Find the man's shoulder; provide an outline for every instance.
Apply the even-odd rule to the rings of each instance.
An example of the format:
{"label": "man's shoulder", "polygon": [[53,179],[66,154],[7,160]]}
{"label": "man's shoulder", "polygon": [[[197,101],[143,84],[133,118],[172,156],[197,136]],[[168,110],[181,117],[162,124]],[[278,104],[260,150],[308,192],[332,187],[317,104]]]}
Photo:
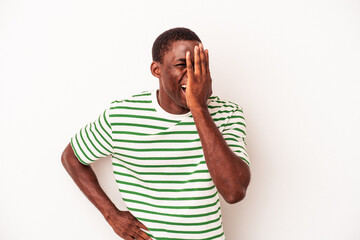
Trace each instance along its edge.
{"label": "man's shoulder", "polygon": [[221,98],[218,96],[212,96],[208,99],[210,100],[208,106],[209,109],[215,109],[218,111],[232,111],[241,110],[243,109],[242,106],[235,102],[229,100],[225,100]]}
{"label": "man's shoulder", "polygon": [[119,98],[114,100],[110,103],[111,107],[122,105],[131,105],[135,103],[151,103],[151,96],[154,90],[147,90],[136,94],[128,96],[129,97],[123,98]]}
{"label": "man's shoulder", "polygon": [[235,102],[229,100],[225,100],[217,96],[211,96],[209,100],[211,101],[208,104],[208,109],[213,119],[221,132],[223,131],[225,126],[229,123],[230,119],[234,116],[236,116],[236,118],[244,118],[243,115],[243,110],[242,106]]}

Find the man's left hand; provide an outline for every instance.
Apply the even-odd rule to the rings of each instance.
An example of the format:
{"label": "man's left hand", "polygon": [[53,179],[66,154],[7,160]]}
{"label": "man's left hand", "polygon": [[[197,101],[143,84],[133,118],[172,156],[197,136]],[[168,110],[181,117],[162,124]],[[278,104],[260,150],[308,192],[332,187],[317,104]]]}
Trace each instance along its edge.
{"label": "man's left hand", "polygon": [[209,66],[209,58],[208,49],[204,50],[203,46],[200,42],[199,46],[195,46],[194,51],[194,68],[191,61],[190,52],[189,50],[186,54],[187,74],[188,80],[186,90],[186,97],[187,105],[190,111],[197,109],[207,109],[207,101],[212,93],[212,80],[210,75]]}

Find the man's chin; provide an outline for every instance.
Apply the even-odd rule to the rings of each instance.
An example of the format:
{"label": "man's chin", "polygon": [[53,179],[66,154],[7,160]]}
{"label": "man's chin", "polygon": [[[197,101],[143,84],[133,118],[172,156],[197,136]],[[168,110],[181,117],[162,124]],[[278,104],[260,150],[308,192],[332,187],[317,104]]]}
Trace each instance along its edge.
{"label": "man's chin", "polygon": [[180,105],[183,109],[185,111],[190,111],[189,107],[188,107],[186,102],[184,103],[183,103]]}
{"label": "man's chin", "polygon": [[184,102],[182,106],[184,106],[182,107],[188,110],[190,110],[188,106],[186,100],[185,103]]}

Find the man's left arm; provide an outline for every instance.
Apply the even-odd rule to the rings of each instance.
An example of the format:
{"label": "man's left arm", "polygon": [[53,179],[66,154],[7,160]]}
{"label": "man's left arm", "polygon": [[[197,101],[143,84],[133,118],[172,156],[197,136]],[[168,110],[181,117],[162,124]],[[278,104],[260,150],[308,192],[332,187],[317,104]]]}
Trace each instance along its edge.
{"label": "man's left arm", "polygon": [[196,46],[194,52],[194,68],[190,57],[190,52],[186,53],[188,81],[186,92],[187,104],[193,116],[196,127],[198,131],[208,169],[213,181],[219,192],[228,203],[235,203],[240,201],[245,197],[246,191],[250,181],[250,169],[246,163],[230,149],[222,135],[218,129],[207,108],[207,100],[211,94],[211,80],[209,68],[209,59],[207,49],[205,52],[201,43],[200,46]]}

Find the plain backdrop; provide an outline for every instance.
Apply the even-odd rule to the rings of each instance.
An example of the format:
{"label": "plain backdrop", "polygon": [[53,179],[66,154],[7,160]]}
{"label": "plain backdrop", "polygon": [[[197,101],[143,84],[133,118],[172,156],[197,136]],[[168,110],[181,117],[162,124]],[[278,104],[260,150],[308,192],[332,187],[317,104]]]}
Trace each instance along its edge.
{"label": "plain backdrop", "polygon": [[[194,30],[209,50],[214,93],[224,99],[236,102],[243,106],[247,124],[248,149],[252,165],[252,179],[245,200],[231,206],[221,199],[225,233],[228,240],[360,240],[360,163],[359,142],[360,126],[360,2],[356,0],[322,0],[188,1],[54,0],[0,0],[0,138],[0,239],[9,240],[27,239],[31,240],[60,239],[78,240],[119,239],[98,211],[79,190],[62,166],[60,159],[62,152],[72,136],[84,125],[96,119],[112,100],[125,98],[144,90],[157,89],[158,81],[150,73],[152,43],[159,34],[170,28],[182,26]],[[120,209],[125,209],[112,175],[110,159],[104,159],[93,166],[103,187]]]}

